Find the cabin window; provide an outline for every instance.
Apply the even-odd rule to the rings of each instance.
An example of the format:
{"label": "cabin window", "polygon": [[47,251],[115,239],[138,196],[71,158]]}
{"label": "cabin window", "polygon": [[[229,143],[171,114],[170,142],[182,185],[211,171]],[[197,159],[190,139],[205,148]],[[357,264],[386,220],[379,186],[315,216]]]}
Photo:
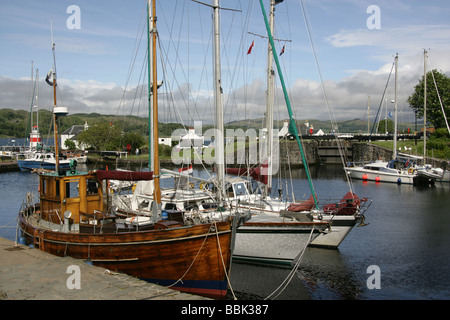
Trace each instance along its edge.
{"label": "cabin window", "polygon": [[98,185],[97,180],[93,179],[87,179],[87,194],[97,194],[98,192]]}
{"label": "cabin window", "polygon": [[46,179],[42,179],[41,182],[42,183],[41,188],[41,193],[45,195],[46,195],[47,188],[45,187],[47,186]]}
{"label": "cabin window", "polygon": [[60,182],[59,180],[55,180],[55,193],[56,197],[59,197],[60,195],[60,185],[59,181]]}
{"label": "cabin window", "polygon": [[68,198],[75,198],[79,197],[79,180],[71,180],[66,182],[66,193],[65,197]]}
{"label": "cabin window", "polygon": [[236,183],[235,185],[234,183],[234,188],[235,196],[237,196],[246,195],[247,193],[246,188],[244,183]]}
{"label": "cabin window", "polygon": [[176,210],[177,208],[176,209],[176,204],[174,203],[166,203],[165,208],[165,210]]}

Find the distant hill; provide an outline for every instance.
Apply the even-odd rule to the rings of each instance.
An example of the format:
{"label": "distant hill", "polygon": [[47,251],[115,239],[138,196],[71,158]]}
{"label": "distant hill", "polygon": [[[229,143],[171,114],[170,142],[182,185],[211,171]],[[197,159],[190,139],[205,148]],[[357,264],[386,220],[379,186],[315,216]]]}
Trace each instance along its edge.
{"label": "distant hill", "polygon": [[[87,121],[88,125],[94,125],[98,123],[111,122],[115,125],[122,127],[124,132],[133,132],[148,135],[148,119],[135,116],[127,116],[105,115],[94,113],[69,114],[69,115],[60,119],[59,127],[59,131],[62,132],[74,125],[82,125]],[[23,110],[0,109],[0,138],[18,138],[27,137],[30,130],[30,112]],[[340,133],[357,133],[361,131],[367,132],[367,123],[359,119],[339,121],[337,123]],[[52,113],[47,110],[39,110],[39,126],[41,134],[45,136],[52,134]],[[250,128],[259,129],[263,127],[263,119],[253,119],[234,121],[225,124],[225,128],[239,128],[246,129]],[[159,123],[159,132],[160,136],[170,136],[174,129],[183,128],[182,124],[178,123]],[[313,120],[309,119],[309,123],[314,126],[314,133],[320,129],[326,133],[331,132],[331,121]],[[306,128],[304,124],[306,120],[297,120],[297,124],[304,133]],[[274,121],[274,128],[281,128],[283,125],[283,121]],[[413,126],[413,124],[399,124],[399,130]],[[201,129],[206,130],[212,127],[211,125],[204,125]],[[36,115],[33,121],[36,125]]]}

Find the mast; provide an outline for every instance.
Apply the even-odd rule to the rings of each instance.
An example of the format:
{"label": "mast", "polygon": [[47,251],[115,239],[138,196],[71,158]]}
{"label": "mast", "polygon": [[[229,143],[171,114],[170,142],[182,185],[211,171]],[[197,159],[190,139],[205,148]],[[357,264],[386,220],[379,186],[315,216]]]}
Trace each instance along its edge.
{"label": "mast", "polygon": [[53,112],[54,130],[54,134],[55,156],[55,172],[59,172],[59,154],[58,143],[57,122],[57,113],[56,115],[55,110],[57,107],[56,84],[57,79],[56,77],[56,73],[55,52],[55,45],[53,42],[53,34],[52,37],[52,48],[54,64],[53,65],[53,87],[54,105]]}
{"label": "mast", "polygon": [[[161,206],[160,174],[159,161],[158,138],[158,111],[157,86],[156,49],[157,40],[156,15],[156,0],[152,0],[152,27],[151,31],[152,35],[152,75],[153,83],[152,87],[153,105],[153,130],[154,152],[154,165],[153,169],[154,185],[154,201],[156,201],[156,206],[154,206],[154,213],[156,209],[159,214]],[[155,220],[157,218],[155,214],[153,216]]]}
{"label": "mast", "polygon": [[153,165],[154,157],[153,159],[154,142],[152,138],[152,134],[151,130],[153,121],[153,114],[152,107],[153,103],[152,100],[153,96],[152,83],[151,79],[153,75],[152,70],[152,65],[153,61],[152,56],[152,50],[153,46],[150,37],[151,37],[152,15],[151,0],[147,0],[147,32],[148,44],[147,48],[148,64],[147,62],[148,70],[148,97],[149,119],[148,117],[149,125],[149,161],[148,163],[149,167],[149,171],[153,171]]}
{"label": "mast", "polygon": [[424,155],[423,163],[425,166],[426,162],[426,135],[427,123],[426,125],[427,119],[427,74],[426,70],[427,52],[425,48],[424,50],[424,126],[423,124],[424,132],[424,142],[423,149]]}
{"label": "mast", "polygon": [[221,79],[220,44],[220,32],[219,9],[219,0],[213,0],[212,4],[214,20],[214,68],[215,78],[214,87],[216,110],[216,135],[215,158],[217,170],[219,195],[219,203],[221,206],[225,197],[224,194],[225,185],[224,150],[224,136],[223,111]]}
{"label": "mast", "polygon": [[286,88],[280,65],[276,51],[274,45],[272,33],[269,26],[265,9],[262,0],[260,0],[260,4],[265,23],[269,38],[272,49],[273,54],[282,86],[285,99],[289,115],[289,126],[290,130],[294,135],[297,141],[305,170],[310,188],[315,204],[317,210],[319,208],[316,195],[313,187],[308,166],[306,160],[303,149],[297,129],[295,121],[291,107],[289,97]]}
{"label": "mast", "polygon": [[398,126],[397,108],[398,104],[397,103],[397,88],[398,76],[397,72],[398,66],[398,52],[395,58],[395,80],[394,107],[394,132],[393,155],[393,159],[395,159],[397,154],[397,137],[398,133],[397,124]]}
{"label": "mast", "polygon": [[54,132],[55,155],[55,172],[59,173],[59,156],[58,137],[58,133],[57,120],[59,116],[63,116],[67,115],[68,111],[66,107],[58,107],[57,104],[56,88],[57,84],[56,69],[55,46],[55,44],[53,41],[53,37],[52,26],[51,29],[51,33],[53,60],[52,77],[53,77],[52,81],[54,102],[53,110]]}
{"label": "mast", "polygon": [[[273,134],[273,115],[274,93],[274,77],[275,73],[273,67],[273,56],[272,47],[269,38],[268,44],[267,67],[267,96],[266,117],[267,139],[266,138],[267,148],[267,172],[266,172],[268,180],[266,187],[266,194],[270,194],[272,186],[272,156]],[[275,0],[270,0],[269,25],[272,35],[274,28],[274,20]]]}
{"label": "mast", "polygon": [[370,96],[368,96],[368,105],[367,109],[368,115],[368,134],[370,134]]}

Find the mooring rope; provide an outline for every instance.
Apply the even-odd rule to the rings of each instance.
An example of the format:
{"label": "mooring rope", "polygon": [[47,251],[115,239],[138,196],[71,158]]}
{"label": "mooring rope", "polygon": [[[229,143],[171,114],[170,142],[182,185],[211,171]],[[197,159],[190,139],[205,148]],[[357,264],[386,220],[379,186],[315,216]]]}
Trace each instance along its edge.
{"label": "mooring rope", "polygon": [[272,299],[272,297],[283,285],[283,288],[276,295],[273,299],[276,299],[286,288],[292,280],[299,266],[307,247],[310,244],[315,228],[312,228],[310,235],[307,242],[305,246],[299,255],[297,260],[293,268],[285,279],[271,294],[267,296],[264,300]]}
{"label": "mooring rope", "polygon": [[[238,300],[237,299],[232,288],[230,279],[229,279],[224,261],[220,243],[218,231],[216,226],[215,228],[216,232],[216,236],[219,249],[221,258],[222,264],[227,281],[228,285],[233,296],[234,300]],[[215,226],[216,225],[216,221],[214,221]]]}
{"label": "mooring rope", "polygon": [[182,279],[183,279],[190,270],[193,265],[197,259],[197,258],[202,250],[207,240],[211,230],[212,224],[211,225],[200,248],[197,253],[192,262],[188,268],[182,276],[172,284],[167,286],[169,288],[175,285],[179,282],[183,283]]}

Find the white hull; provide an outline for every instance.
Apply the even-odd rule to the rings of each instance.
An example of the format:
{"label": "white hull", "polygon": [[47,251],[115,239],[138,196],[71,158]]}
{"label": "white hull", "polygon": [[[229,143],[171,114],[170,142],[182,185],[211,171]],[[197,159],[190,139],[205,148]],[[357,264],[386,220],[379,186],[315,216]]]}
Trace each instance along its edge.
{"label": "white hull", "polygon": [[344,216],[324,216],[323,220],[332,222],[329,232],[319,234],[311,243],[310,246],[318,247],[331,248],[337,248],[342,242],[353,228],[358,221],[358,218],[354,216],[342,215]]}
{"label": "white hull", "polygon": [[351,178],[371,181],[393,183],[410,184],[414,184],[414,180],[416,176],[415,174],[411,174],[407,172],[401,172],[397,173],[385,172],[375,170],[365,169],[362,167],[345,167],[345,171]]}
{"label": "white hull", "polygon": [[312,228],[280,227],[256,227],[250,226],[248,227],[244,225],[237,228],[235,248],[233,252],[233,259],[258,263],[285,264],[289,264],[309,245],[309,241],[316,238],[320,234],[320,230],[315,229],[311,235]]}

